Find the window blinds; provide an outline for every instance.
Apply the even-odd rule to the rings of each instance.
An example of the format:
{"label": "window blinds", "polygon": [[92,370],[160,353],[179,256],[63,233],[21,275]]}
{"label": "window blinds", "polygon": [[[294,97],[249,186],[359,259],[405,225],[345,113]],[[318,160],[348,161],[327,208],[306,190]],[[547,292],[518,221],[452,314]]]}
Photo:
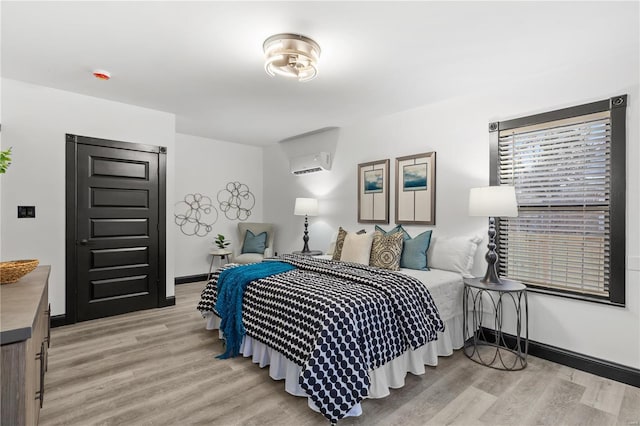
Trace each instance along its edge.
{"label": "window blinds", "polygon": [[500,131],[498,142],[498,176],[500,184],[515,185],[519,207],[519,217],[499,220],[499,255],[502,274],[509,278],[522,281],[530,285],[548,287],[599,296],[609,296],[610,232],[610,181],[611,163],[610,159],[611,131],[610,112],[606,111],[542,124]]}

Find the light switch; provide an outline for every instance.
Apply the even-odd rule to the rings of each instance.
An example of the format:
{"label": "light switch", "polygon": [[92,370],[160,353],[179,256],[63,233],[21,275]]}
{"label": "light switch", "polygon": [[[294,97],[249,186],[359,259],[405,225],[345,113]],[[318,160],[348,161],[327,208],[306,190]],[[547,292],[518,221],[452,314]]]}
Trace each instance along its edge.
{"label": "light switch", "polygon": [[18,206],[18,218],[35,218],[35,206]]}

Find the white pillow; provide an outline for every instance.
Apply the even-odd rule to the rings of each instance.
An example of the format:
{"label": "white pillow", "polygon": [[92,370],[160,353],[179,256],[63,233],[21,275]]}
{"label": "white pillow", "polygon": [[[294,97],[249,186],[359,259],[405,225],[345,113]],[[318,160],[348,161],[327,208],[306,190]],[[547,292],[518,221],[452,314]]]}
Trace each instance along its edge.
{"label": "white pillow", "polygon": [[373,233],[365,233],[359,235],[355,233],[347,233],[345,238],[340,260],[343,261],[369,265],[371,248],[374,235]]}
{"label": "white pillow", "polygon": [[474,258],[478,245],[483,240],[478,236],[470,237],[436,237],[432,238],[428,251],[428,267],[462,273],[464,278],[470,278],[474,276],[471,273],[474,261]]}

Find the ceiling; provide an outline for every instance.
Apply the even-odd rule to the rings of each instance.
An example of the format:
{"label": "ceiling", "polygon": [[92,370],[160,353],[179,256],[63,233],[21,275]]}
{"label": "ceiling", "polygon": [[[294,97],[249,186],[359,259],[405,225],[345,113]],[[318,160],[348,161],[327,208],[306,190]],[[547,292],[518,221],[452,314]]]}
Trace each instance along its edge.
{"label": "ceiling", "polygon": [[[591,63],[604,55],[638,51],[638,2],[344,2],[125,2],[22,2],[1,1],[1,72],[4,77],[173,113],[176,115],[176,132],[251,145],[268,145],[297,135],[328,127],[342,126],[475,91],[524,80],[552,69]],[[267,37],[280,32],[296,32],[314,38],[322,48],[318,78],[305,84],[264,73],[262,43]],[[97,68],[111,71],[111,81],[98,81],[90,73]]]}

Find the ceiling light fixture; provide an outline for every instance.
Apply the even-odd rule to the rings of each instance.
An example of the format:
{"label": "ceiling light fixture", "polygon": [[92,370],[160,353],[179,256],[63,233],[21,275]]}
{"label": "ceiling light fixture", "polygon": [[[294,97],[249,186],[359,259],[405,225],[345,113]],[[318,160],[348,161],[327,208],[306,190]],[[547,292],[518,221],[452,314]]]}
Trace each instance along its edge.
{"label": "ceiling light fixture", "polygon": [[296,78],[302,82],[309,81],[315,78],[318,72],[317,65],[320,55],[321,50],[318,44],[313,40],[307,37],[301,35],[288,33],[282,33],[270,37],[266,39],[263,45],[263,49],[265,54],[265,71],[271,76],[279,75]]}

